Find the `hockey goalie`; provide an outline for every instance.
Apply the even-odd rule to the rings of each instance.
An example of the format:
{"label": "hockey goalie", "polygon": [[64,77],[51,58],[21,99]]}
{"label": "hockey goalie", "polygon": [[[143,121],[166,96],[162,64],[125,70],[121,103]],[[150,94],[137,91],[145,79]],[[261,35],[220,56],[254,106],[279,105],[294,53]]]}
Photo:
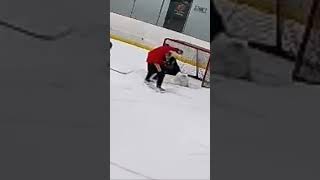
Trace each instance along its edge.
{"label": "hockey goalie", "polygon": [[187,87],[189,86],[188,75],[181,72],[180,68],[177,62],[175,57],[174,56],[170,56],[166,63],[166,65],[167,69],[166,72],[168,75],[166,79],[165,80],[166,82],[182,86]]}
{"label": "hockey goalie", "polygon": [[[175,57],[174,57],[170,52],[166,58],[165,64],[164,68],[165,67],[164,71],[166,75],[164,79],[164,82],[167,83],[188,87],[189,85],[188,75],[181,72],[181,70],[179,66]],[[153,78],[153,80],[157,80],[157,76],[156,74]]]}

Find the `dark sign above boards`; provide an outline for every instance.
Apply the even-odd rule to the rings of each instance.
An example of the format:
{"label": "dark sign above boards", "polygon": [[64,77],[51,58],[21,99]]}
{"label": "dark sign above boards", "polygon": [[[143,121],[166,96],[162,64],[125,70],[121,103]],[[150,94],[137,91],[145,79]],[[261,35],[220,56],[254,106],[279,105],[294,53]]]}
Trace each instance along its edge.
{"label": "dark sign above boards", "polygon": [[163,27],[179,32],[182,32],[188,16],[189,15],[190,7],[191,9],[192,0],[171,0],[170,3],[165,20]]}

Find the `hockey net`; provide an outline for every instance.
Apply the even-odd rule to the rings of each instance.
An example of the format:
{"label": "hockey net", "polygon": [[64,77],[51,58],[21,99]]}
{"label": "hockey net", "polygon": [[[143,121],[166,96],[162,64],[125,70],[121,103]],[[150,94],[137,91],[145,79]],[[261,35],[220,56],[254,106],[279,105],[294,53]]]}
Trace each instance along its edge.
{"label": "hockey net", "polygon": [[174,39],[166,38],[163,43],[179,49],[183,51],[183,55],[175,55],[181,70],[181,72],[186,74],[189,76],[202,81],[202,87],[206,87],[209,88],[210,86],[210,66],[209,68],[210,62],[210,50],[190,43],[179,40]]}
{"label": "hockey net", "polygon": [[[320,64],[320,35],[319,31],[320,27],[320,8],[318,4],[316,8],[316,12],[313,17],[314,26],[311,29],[311,34],[307,40],[303,42],[310,23],[310,13],[312,8],[317,0],[303,0],[293,4],[291,0],[215,0],[215,5],[217,9],[222,16],[226,26],[229,35],[242,39],[248,40],[249,45],[281,56],[291,61],[295,62],[298,54],[303,52],[303,65],[309,65],[315,67]],[[303,43],[307,44],[306,49],[302,52],[301,49]]]}

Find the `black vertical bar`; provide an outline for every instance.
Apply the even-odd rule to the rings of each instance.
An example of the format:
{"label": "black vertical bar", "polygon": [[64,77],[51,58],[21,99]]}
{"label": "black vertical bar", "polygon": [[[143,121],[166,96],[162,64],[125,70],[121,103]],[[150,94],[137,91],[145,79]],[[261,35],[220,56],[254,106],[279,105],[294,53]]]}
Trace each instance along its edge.
{"label": "black vertical bar", "polygon": [[136,0],[132,0],[134,1],[133,4],[132,9],[130,14],[130,18],[132,18],[132,15],[135,8]]}
{"label": "black vertical bar", "polygon": [[198,59],[199,61],[199,57],[198,53],[199,55],[199,50],[196,50],[196,77],[199,78],[200,78],[199,75],[199,64]]}
{"label": "black vertical bar", "polygon": [[159,13],[156,23],[157,26],[161,15],[161,13],[164,5],[164,1],[166,0],[162,0],[162,1]]}
{"label": "black vertical bar", "polygon": [[309,39],[310,39],[311,31],[313,27],[314,23],[314,16],[316,15],[316,11],[319,5],[320,0],[314,0],[311,9],[310,14],[309,14],[307,23],[305,32],[304,34],[302,43],[300,44],[300,48],[298,53],[297,58],[295,65],[294,72],[293,72],[294,74],[299,73],[300,70],[303,63],[303,59],[306,49],[307,44]]}
{"label": "black vertical bar", "polygon": [[281,6],[280,0],[276,0],[276,29],[277,27],[276,34],[276,44],[277,50],[282,50],[282,27]]}

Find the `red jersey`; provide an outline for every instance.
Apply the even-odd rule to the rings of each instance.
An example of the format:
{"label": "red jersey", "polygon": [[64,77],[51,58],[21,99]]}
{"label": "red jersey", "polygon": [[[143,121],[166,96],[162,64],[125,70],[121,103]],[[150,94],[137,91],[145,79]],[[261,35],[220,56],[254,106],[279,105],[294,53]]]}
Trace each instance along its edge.
{"label": "red jersey", "polygon": [[167,46],[161,46],[152,50],[148,53],[147,62],[150,63],[163,64],[165,60],[165,57],[166,53],[170,52],[171,51],[176,51],[177,53],[178,49],[173,47]]}

